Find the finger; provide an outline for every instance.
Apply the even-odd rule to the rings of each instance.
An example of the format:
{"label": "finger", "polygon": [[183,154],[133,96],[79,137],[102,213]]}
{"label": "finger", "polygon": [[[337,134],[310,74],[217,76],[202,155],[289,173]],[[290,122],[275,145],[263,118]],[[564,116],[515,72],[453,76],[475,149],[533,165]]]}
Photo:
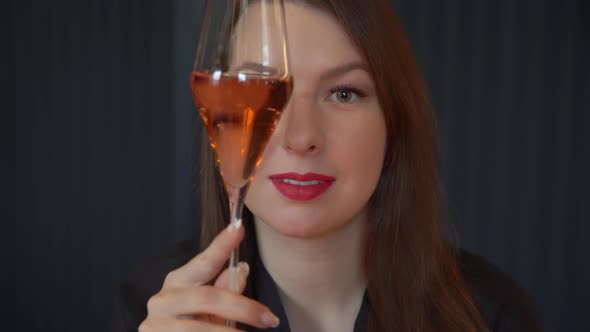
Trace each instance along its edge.
{"label": "finger", "polygon": [[211,280],[223,267],[228,259],[233,249],[237,248],[244,235],[243,225],[236,229],[231,223],[226,229],[219,234],[205,250],[196,256],[183,266],[169,273],[163,285],[163,289],[171,287],[185,287],[197,284],[204,284]]}
{"label": "finger", "polygon": [[217,325],[201,321],[193,320],[171,319],[166,319],[164,320],[150,321],[148,320],[144,321],[139,327],[138,332],[159,332],[163,331],[170,332],[193,332],[197,331],[218,332],[245,332],[245,331],[221,325]]}
{"label": "finger", "polygon": [[277,317],[265,306],[258,302],[236,293],[223,289],[211,286],[194,286],[186,289],[173,288],[160,292],[149,300],[147,306],[151,317],[175,317],[193,315],[211,315],[240,322],[261,328],[276,327],[279,322]]}
{"label": "finger", "polygon": [[[238,264],[237,281],[237,287],[238,285],[237,293],[243,293],[246,285],[250,269],[247,262],[241,262]],[[229,282],[230,272],[229,267],[220,274],[215,283],[214,286],[220,288],[231,290],[229,286]]]}
{"label": "finger", "polygon": [[[247,262],[241,262],[238,264],[237,283],[237,293],[242,294],[246,286],[250,268]],[[222,272],[215,282],[214,287],[226,289],[232,291],[229,286],[229,276],[230,278],[229,268]],[[225,324],[225,319],[213,315],[209,315],[208,318],[211,322],[218,324]]]}

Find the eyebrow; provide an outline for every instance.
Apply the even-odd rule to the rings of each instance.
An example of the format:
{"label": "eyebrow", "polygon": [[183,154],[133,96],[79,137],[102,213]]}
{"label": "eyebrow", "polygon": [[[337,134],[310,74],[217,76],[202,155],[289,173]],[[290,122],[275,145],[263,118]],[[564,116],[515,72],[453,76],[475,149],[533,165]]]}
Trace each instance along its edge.
{"label": "eyebrow", "polygon": [[269,75],[274,75],[278,74],[278,70],[275,68],[261,64],[262,63],[250,62],[245,62],[235,69],[237,71],[249,70],[253,71],[257,73],[261,73]]}
{"label": "eyebrow", "polygon": [[344,74],[345,73],[358,69],[365,71],[367,73],[369,73],[367,66],[363,63],[359,61],[352,62],[336,66],[321,73],[321,77],[323,80]]}
{"label": "eyebrow", "polygon": [[[369,73],[367,66],[363,62],[357,61],[352,62],[340,65],[323,72],[321,75],[322,80],[330,78],[341,75],[348,72],[359,69]],[[274,75],[278,74],[277,69],[269,66],[264,65],[260,63],[252,62],[245,62],[238,67],[235,71],[249,70],[270,75]]]}

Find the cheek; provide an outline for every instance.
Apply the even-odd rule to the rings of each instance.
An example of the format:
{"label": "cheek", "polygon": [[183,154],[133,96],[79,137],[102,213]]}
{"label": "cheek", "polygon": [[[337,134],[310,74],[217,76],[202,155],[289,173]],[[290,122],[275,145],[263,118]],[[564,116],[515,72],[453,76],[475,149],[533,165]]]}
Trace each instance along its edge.
{"label": "cheek", "polygon": [[321,129],[325,139],[325,145],[320,155],[308,160],[310,166],[319,171],[329,172],[338,178],[339,186],[325,200],[310,204],[313,208],[302,209],[285,203],[280,199],[280,195],[268,180],[269,172],[287,169],[291,165],[281,149],[280,138],[280,131],[274,133],[265,150],[262,161],[244,202],[255,215],[269,220],[299,217],[313,223],[316,217],[329,224],[328,220],[345,220],[350,218],[363,208],[375,189],[380,175],[385,153],[386,130],[381,111],[376,109],[349,112],[343,111],[325,112],[321,119]]}
{"label": "cheek", "polygon": [[269,196],[277,193],[270,191],[270,182],[268,178],[270,170],[276,163],[272,155],[276,155],[276,151],[279,146],[276,133],[274,133],[266,146],[262,156],[262,160],[257,169],[254,178],[246,195],[244,203],[251,211],[262,205],[265,200],[265,195],[267,201]]}
{"label": "cheek", "polygon": [[356,184],[363,183],[371,184],[377,181],[380,174],[384,158],[386,137],[386,130],[381,111],[377,109],[369,111],[356,113],[345,119],[335,119],[329,122],[334,125],[334,130],[330,130],[331,136],[329,140],[332,146],[333,159],[338,162],[343,171],[350,180],[354,180]]}

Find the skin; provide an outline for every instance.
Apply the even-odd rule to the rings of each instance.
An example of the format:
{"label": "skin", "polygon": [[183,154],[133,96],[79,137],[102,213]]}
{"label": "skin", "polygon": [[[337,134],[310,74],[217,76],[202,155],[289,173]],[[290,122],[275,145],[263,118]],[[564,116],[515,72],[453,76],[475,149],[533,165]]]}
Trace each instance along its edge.
{"label": "skin", "polygon": [[[386,128],[372,79],[364,68],[364,61],[343,29],[334,18],[310,7],[287,4],[286,9],[291,71],[295,82],[293,94],[275,131],[265,150],[263,158],[246,199],[246,205],[254,215],[260,255],[265,266],[277,284],[292,331],[341,331],[350,330],[360,306],[365,287],[360,257],[366,213],[365,207],[377,184],[384,158],[386,135]],[[304,173],[311,172],[332,176],[337,179],[326,192],[311,201],[301,202],[292,201],[278,192],[268,176],[288,172]],[[363,91],[363,96],[355,96],[346,103],[332,89],[345,85]]]}
{"label": "skin", "polygon": [[[377,185],[385,153],[386,129],[372,79],[365,69],[363,58],[335,19],[319,10],[304,5],[286,4],[290,72],[295,82],[292,96],[266,149],[261,163],[246,199],[246,204],[255,216],[255,225],[261,259],[276,283],[292,331],[351,331],[361,303],[366,283],[363,279],[361,253],[367,202]],[[260,327],[267,327],[277,323],[267,308],[253,300],[227,290],[227,269],[212,286],[203,286],[223,268],[233,248],[238,246],[244,232],[242,228],[231,231],[231,227],[219,235],[209,247],[184,266],[168,274],[161,291],[148,301],[148,316],[139,331],[170,331],[171,324],[196,331],[233,331],[223,326],[221,317]],[[269,175],[289,172],[303,173],[312,172],[332,176],[337,179],[328,190],[311,201],[295,202],[280,194],[269,179]],[[256,35],[256,23],[245,20],[243,40]],[[363,91],[358,95],[352,90],[346,90],[348,97],[334,90],[343,85]],[[247,272],[246,265],[241,265],[240,289],[244,288]],[[246,51],[241,56],[251,62]],[[258,10],[255,5],[248,10]]]}

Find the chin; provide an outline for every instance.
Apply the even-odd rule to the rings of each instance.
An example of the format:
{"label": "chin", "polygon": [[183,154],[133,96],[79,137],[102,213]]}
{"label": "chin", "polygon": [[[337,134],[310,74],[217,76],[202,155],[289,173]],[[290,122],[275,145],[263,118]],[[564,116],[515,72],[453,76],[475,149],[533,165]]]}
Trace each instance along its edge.
{"label": "chin", "polygon": [[269,224],[270,227],[277,232],[278,232],[285,236],[290,237],[296,238],[307,239],[314,238],[319,236],[324,233],[315,226],[307,224],[295,223],[286,224],[284,220],[283,222],[276,224]]}
{"label": "chin", "polygon": [[342,226],[330,218],[328,218],[317,213],[311,215],[305,214],[288,213],[283,213],[279,216],[264,218],[264,216],[258,220],[272,230],[288,237],[307,239],[317,238],[341,228]]}

